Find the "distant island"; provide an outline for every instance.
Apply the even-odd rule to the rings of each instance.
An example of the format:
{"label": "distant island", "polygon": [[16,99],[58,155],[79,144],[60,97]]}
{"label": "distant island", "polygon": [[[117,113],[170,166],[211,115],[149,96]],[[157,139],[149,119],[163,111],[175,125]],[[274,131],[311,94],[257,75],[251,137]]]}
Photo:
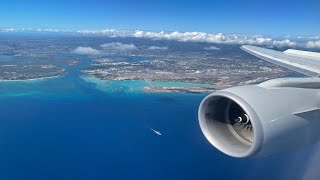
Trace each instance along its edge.
{"label": "distant island", "polygon": [[20,62],[16,62],[14,63],[10,62],[2,63],[4,62],[0,63],[0,81],[16,81],[31,80],[35,80],[49,78],[60,77],[66,75],[67,73],[64,68],[59,67],[52,65],[44,65],[28,64]]}

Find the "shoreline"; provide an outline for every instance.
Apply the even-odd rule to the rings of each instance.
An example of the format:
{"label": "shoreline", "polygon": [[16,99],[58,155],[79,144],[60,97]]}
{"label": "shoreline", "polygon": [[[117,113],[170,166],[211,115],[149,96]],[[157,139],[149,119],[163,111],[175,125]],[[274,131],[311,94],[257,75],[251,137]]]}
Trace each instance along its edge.
{"label": "shoreline", "polygon": [[43,80],[50,79],[51,79],[63,77],[65,76],[58,76],[60,75],[56,76],[45,77],[37,78],[28,79],[14,80],[0,80],[0,82],[17,82],[32,81]]}
{"label": "shoreline", "polygon": [[[205,84],[177,81],[176,82],[170,81],[154,81],[146,79],[145,78],[145,82],[147,82],[151,85],[149,87],[147,86],[143,87],[143,91],[145,92],[156,93],[175,93],[179,92],[192,93],[210,93],[215,91],[217,90],[213,87],[210,87],[214,85]],[[159,84],[171,84],[169,83],[173,84],[171,86],[165,85],[167,86],[161,85],[156,85]]]}
{"label": "shoreline", "polygon": [[145,92],[152,93],[175,93],[179,92],[184,93],[211,93],[217,91],[215,88],[211,88],[195,87],[180,87],[168,86],[164,86],[162,87],[155,88],[151,87],[143,87],[143,91]]}
{"label": "shoreline", "polygon": [[[147,79],[141,80],[104,80],[99,78],[92,75],[86,75],[81,77],[83,79],[88,82],[90,82],[96,84],[98,89],[106,91],[113,86],[117,86],[117,83],[119,83],[119,87],[126,86],[133,89],[137,90],[141,92],[150,93],[181,93],[211,93],[216,91],[217,90],[214,85],[196,83],[195,82],[193,86],[192,83],[180,81],[175,82],[178,83],[175,85],[173,81],[158,81],[158,80],[155,82],[151,80]],[[161,86],[157,85],[159,82],[164,84],[169,83],[173,83],[172,86]],[[136,86],[132,86],[131,82],[139,84],[140,82],[140,85]],[[184,83],[188,85],[186,86],[182,86],[180,85]],[[144,82],[148,84],[141,84],[141,82]],[[116,82],[116,84],[112,84],[112,82]],[[128,82],[128,84],[125,83]],[[110,85],[107,84],[110,83]]]}
{"label": "shoreline", "polygon": [[[169,86],[159,86],[156,84],[161,83],[175,83],[172,81],[159,81],[157,80],[155,84],[152,80],[143,79],[145,80],[103,80],[94,76],[90,75],[85,75],[80,78],[88,82],[98,85],[97,89],[104,90],[108,90],[112,91],[111,89],[118,86],[114,84],[109,86],[106,83],[109,81],[119,83],[122,83],[131,82],[126,86],[132,89],[139,90],[137,91],[148,93],[211,93],[216,91],[217,89],[212,85],[205,84],[195,83],[193,87],[192,85],[193,83],[186,82],[180,81],[176,81],[177,84],[184,83],[188,84],[188,86],[175,85]],[[0,84],[2,82],[24,82],[39,81],[44,80],[64,77],[64,74],[63,76],[57,75],[59,76],[55,76],[36,78],[27,79],[15,80],[0,80]],[[144,82],[149,84],[148,85],[144,84],[145,85],[137,85],[141,87],[138,87],[133,86],[129,84],[131,83],[135,83],[135,81],[138,83]],[[122,87],[123,85],[124,84],[119,84],[118,87]]]}

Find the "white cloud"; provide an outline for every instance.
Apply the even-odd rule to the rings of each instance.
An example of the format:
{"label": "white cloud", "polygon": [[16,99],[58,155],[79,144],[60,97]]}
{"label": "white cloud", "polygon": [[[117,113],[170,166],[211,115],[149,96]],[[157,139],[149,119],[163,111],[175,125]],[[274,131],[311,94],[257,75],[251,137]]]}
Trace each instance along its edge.
{"label": "white cloud", "polygon": [[162,31],[158,32],[149,32],[138,30],[140,31],[135,31],[132,36],[134,37],[141,38],[163,39],[183,41],[205,42],[210,43],[215,43],[236,44],[240,44],[263,45],[281,47],[294,47],[298,44],[288,39],[280,40],[275,40],[271,38],[259,36],[257,35],[249,35],[227,34],[223,34],[221,33],[213,34],[201,32],[166,32]]}
{"label": "white cloud", "polygon": [[167,46],[163,47],[155,46],[150,46],[146,49],[151,50],[168,50],[168,47]]}
{"label": "white cloud", "polygon": [[272,43],[273,46],[280,47],[296,47],[297,45],[297,43],[292,41],[288,39],[284,39],[286,40],[280,40],[280,41],[278,40],[274,40]]}
{"label": "white cloud", "polygon": [[[216,33],[194,32],[180,32],[176,31],[172,32],[161,31],[157,32],[153,31],[131,30],[119,30],[115,29],[95,30],[82,30],[78,31],[70,30],[44,29],[32,29],[29,28],[25,29],[0,29],[0,32],[38,32],[63,33],[77,34],[98,36],[117,37],[130,37],[143,38],[160,39],[175,40],[184,42],[188,41],[197,42],[218,43],[227,44],[237,44],[241,45],[245,44],[256,45],[261,45],[273,47],[289,47],[293,48],[297,47],[304,48],[319,48],[319,41],[320,35],[316,36],[305,37],[301,36],[288,36],[281,38],[274,38],[266,37],[259,35],[230,34]],[[124,44],[119,43],[111,44],[109,43],[105,45],[112,49],[125,50],[134,50],[136,47],[132,44],[125,44],[125,46],[121,46]]]}
{"label": "white cloud", "polygon": [[12,28],[8,29],[0,29],[0,32],[17,32],[17,30]]}
{"label": "white cloud", "polygon": [[320,39],[320,35],[318,36],[298,36],[295,38],[300,39],[309,39],[309,40],[313,39],[317,40]]}
{"label": "white cloud", "polygon": [[273,40],[270,38],[261,37],[257,37],[251,40],[249,40],[251,44],[262,45],[269,45],[273,43]]}
{"label": "white cloud", "polygon": [[205,50],[222,50],[219,48],[214,46],[210,46],[208,47],[204,47]]}
{"label": "white cloud", "polygon": [[132,44],[125,44],[117,42],[113,42],[109,43],[101,44],[100,46],[105,49],[109,49],[123,51],[137,50],[138,49],[135,45],[131,43]]}
{"label": "white cloud", "polygon": [[[79,33],[86,34],[106,36],[113,37],[130,37],[143,38],[158,39],[175,40],[185,42],[189,41],[194,42],[202,42],[222,44],[237,44],[242,45],[246,44],[255,45],[261,45],[273,47],[288,47],[293,48],[297,47],[308,48],[319,48],[319,41],[297,42],[287,37],[283,39],[278,39],[280,38],[275,39],[258,35],[231,34],[216,33],[194,32],[180,32],[176,31],[172,32],[167,32],[163,31],[155,32],[138,30],[134,31],[124,31],[112,29],[106,29],[108,30],[94,31],[78,31]],[[314,36],[318,38],[320,36]]]}
{"label": "white cloud", "polygon": [[308,41],[306,45],[307,48],[320,48],[320,40],[316,41]]}
{"label": "white cloud", "polygon": [[102,53],[98,50],[90,47],[82,47],[80,46],[78,47],[71,52],[73,53],[83,55],[98,55]]}
{"label": "white cloud", "polygon": [[46,32],[57,33],[62,32],[60,30],[56,29],[46,28],[48,29],[38,29],[35,31],[42,32]]}

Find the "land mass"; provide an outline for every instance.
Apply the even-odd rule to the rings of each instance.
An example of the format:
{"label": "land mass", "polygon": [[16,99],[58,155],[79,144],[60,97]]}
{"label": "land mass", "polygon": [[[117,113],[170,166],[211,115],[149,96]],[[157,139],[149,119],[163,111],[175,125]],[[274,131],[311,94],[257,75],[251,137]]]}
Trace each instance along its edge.
{"label": "land mass", "polygon": [[59,67],[52,65],[44,65],[28,64],[20,62],[11,63],[5,62],[0,62],[0,80],[29,80],[40,79],[56,77],[64,76],[67,73],[64,68]]}
{"label": "land mass", "polygon": [[[0,80],[23,80],[53,77],[61,77],[69,73],[81,72],[102,80],[137,80],[151,82],[159,81],[164,82],[182,82],[195,84],[196,85],[177,86],[173,83],[170,85],[164,85],[148,86],[143,89],[147,92],[209,92],[233,86],[258,83],[270,79],[287,76],[293,72],[261,60],[241,50],[238,45],[186,42],[132,38],[87,37],[49,38],[41,37],[37,38],[26,39],[13,38],[9,41],[5,39],[0,39]],[[80,47],[83,52],[74,51]],[[206,86],[200,86],[197,84],[206,84]],[[213,46],[217,48],[207,48]]]}

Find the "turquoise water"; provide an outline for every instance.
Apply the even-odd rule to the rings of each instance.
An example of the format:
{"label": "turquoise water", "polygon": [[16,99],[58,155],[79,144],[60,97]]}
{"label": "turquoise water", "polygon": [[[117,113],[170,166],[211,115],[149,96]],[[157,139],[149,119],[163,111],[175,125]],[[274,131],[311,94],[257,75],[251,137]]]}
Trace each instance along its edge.
{"label": "turquoise water", "polygon": [[53,98],[67,97],[71,97],[75,95],[83,95],[84,91],[76,85],[76,82],[66,81],[66,78],[57,77],[59,78],[52,78],[35,80],[17,81],[0,81],[0,98],[18,97],[23,96],[35,98],[43,98],[47,97],[50,98],[55,97]]}
{"label": "turquoise water", "polygon": [[132,80],[125,80],[121,81],[111,80],[101,80],[92,76],[85,75],[81,77],[84,81],[85,81],[92,84],[98,89],[107,93],[129,94],[136,93],[143,93],[143,89],[144,87],[148,87],[151,85],[150,84],[144,81]]}

